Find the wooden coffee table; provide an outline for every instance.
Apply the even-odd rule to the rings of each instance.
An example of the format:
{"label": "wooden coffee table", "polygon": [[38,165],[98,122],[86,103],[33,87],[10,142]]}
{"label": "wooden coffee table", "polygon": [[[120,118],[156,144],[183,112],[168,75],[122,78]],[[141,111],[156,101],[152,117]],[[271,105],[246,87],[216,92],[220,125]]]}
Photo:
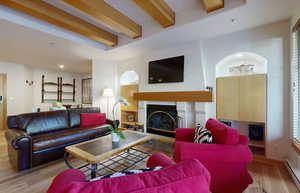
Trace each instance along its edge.
{"label": "wooden coffee table", "polygon": [[[119,143],[113,143],[111,135],[109,135],[88,141],[66,147],[65,150],[66,151],[65,156],[65,161],[69,168],[73,168],[68,160],[69,154],[76,158],[87,163],[90,167],[91,174],[91,178],[95,178],[97,174],[98,165],[103,161],[111,157],[121,153],[125,151],[129,151],[128,152],[136,146],[147,142],[153,139],[164,140],[173,140],[166,137],[150,134],[143,133],[139,132],[126,130],[122,133],[124,133],[125,139],[121,139]],[[133,163],[135,164],[142,160],[136,158]],[[133,150],[138,151],[146,154],[148,153],[136,149]]]}

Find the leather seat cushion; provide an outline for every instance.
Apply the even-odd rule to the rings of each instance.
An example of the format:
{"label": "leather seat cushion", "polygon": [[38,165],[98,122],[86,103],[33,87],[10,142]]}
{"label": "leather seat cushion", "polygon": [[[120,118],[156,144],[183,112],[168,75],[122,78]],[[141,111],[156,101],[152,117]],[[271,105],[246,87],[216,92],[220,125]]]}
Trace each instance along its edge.
{"label": "leather seat cushion", "polygon": [[78,140],[93,138],[98,137],[105,135],[110,132],[110,125],[105,124],[100,126],[84,127],[73,128],[56,131],[50,133],[46,133],[34,135],[32,136],[33,146],[33,152],[39,151],[58,146],[75,142]]}
{"label": "leather seat cushion", "polygon": [[18,128],[24,131],[28,134],[36,134],[59,130],[70,127],[69,126],[68,121],[68,115],[67,111],[50,111],[46,112],[34,113],[23,114],[18,116],[17,119]]}

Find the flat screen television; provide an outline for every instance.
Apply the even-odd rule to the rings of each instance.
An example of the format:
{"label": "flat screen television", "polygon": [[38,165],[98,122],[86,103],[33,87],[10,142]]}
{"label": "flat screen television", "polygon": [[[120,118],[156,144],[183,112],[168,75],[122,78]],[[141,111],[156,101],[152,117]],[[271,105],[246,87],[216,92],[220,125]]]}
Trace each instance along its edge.
{"label": "flat screen television", "polygon": [[184,56],[179,56],[177,57],[176,57],[165,59],[154,61],[149,62],[149,76],[148,80],[149,84],[162,83],[166,83],[183,82],[184,80]]}

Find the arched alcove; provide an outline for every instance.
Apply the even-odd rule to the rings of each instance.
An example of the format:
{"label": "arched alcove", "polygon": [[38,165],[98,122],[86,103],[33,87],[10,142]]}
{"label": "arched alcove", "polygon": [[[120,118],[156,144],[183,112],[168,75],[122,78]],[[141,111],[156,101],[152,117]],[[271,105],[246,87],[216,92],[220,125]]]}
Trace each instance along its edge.
{"label": "arched alcove", "polygon": [[257,54],[248,52],[241,52],[239,53],[233,54],[226,57],[221,60],[216,66],[216,77],[236,76],[252,74],[266,74],[267,72],[267,66],[268,62],[266,58]]}
{"label": "arched alcove", "polygon": [[125,71],[120,77],[120,84],[121,86],[128,85],[138,84],[139,80],[139,76],[135,71],[131,70],[129,71]]}

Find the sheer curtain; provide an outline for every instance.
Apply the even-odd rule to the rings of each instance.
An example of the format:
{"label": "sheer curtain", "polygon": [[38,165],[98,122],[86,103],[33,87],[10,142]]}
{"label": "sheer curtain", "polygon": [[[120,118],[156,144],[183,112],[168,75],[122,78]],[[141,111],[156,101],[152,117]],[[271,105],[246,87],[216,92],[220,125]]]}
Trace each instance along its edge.
{"label": "sheer curtain", "polygon": [[300,54],[299,51],[300,39],[299,35],[300,35],[299,29],[295,30],[292,35],[293,46],[292,51],[293,56],[291,68],[292,82],[292,98],[293,106],[292,105],[293,112],[293,137],[295,142],[300,144],[300,125],[299,117],[300,119],[299,104],[299,99],[300,95],[299,90],[300,92],[299,85],[300,85],[299,80],[299,66],[300,66],[299,62],[300,62],[299,58]]}

